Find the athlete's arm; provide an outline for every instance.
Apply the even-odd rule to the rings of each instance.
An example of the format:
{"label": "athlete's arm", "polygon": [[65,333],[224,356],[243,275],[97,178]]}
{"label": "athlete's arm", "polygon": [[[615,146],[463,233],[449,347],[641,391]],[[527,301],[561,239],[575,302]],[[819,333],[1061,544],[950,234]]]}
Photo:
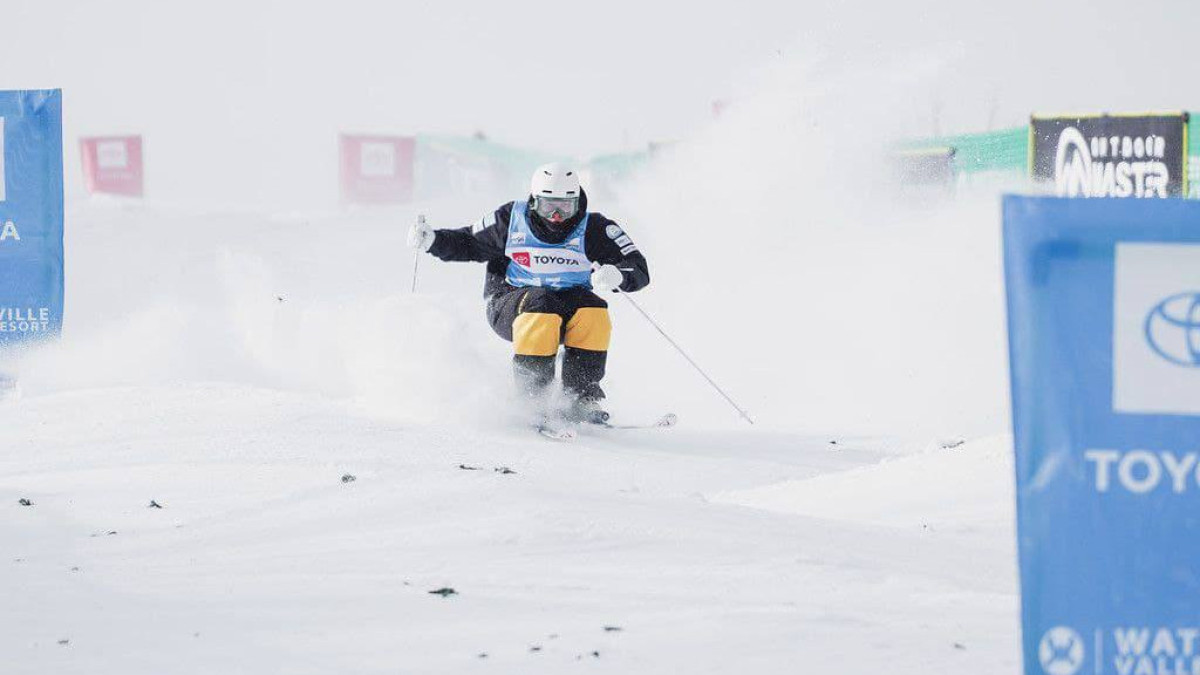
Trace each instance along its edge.
{"label": "athlete's arm", "polygon": [[619,289],[624,292],[635,292],[647,286],[650,281],[647,260],[623,229],[614,222],[597,213],[590,213],[585,244],[589,259],[595,262],[614,265],[622,272],[624,279]]}
{"label": "athlete's arm", "polygon": [[504,205],[472,226],[455,229],[440,229],[435,231],[435,238],[429,249],[429,253],[445,261],[464,261],[487,262],[504,258],[509,218],[511,212],[512,202]]}

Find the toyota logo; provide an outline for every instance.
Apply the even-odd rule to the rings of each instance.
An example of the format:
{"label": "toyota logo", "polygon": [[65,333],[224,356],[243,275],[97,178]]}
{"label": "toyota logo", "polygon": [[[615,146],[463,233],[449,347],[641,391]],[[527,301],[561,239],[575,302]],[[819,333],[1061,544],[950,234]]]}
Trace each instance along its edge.
{"label": "toyota logo", "polygon": [[1152,309],[1145,320],[1144,331],[1147,343],[1158,356],[1175,365],[1187,367],[1200,367],[1200,292],[1193,291],[1173,295],[1163,300]]}

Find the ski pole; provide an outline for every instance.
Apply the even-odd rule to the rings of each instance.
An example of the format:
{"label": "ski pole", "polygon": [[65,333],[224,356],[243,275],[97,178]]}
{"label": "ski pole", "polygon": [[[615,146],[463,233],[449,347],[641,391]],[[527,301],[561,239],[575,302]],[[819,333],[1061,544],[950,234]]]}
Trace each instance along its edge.
{"label": "ski pole", "polygon": [[744,420],[753,426],[754,422],[747,412],[734,401],[660,326],[628,293],[619,292],[657,331],[740,415]]}
{"label": "ski pole", "polygon": [[[422,252],[419,249],[415,254],[414,259],[412,283],[411,288],[411,292],[415,294],[417,290],[417,284],[419,264]],[[425,215],[419,213],[418,218],[418,223],[423,225],[426,222]]]}

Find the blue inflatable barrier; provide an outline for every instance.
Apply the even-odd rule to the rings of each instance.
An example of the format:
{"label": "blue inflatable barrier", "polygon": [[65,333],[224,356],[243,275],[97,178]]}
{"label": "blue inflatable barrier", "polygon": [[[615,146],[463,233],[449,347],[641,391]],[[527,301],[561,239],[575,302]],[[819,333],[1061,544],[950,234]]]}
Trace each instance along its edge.
{"label": "blue inflatable barrier", "polygon": [[1200,203],[1185,200],[1077,199],[1007,197],[1004,201],[1004,239],[1017,478],[1017,502],[1025,673],[1031,675],[1176,675],[1200,673]]}

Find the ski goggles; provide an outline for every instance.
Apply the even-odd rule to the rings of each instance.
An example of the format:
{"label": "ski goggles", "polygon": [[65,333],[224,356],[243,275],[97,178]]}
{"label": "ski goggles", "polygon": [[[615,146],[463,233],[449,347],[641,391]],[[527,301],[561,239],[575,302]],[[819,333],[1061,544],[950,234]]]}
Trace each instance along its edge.
{"label": "ski goggles", "polygon": [[537,214],[543,218],[548,219],[556,212],[560,214],[561,218],[566,219],[572,217],[576,212],[578,208],[578,198],[574,197],[566,198],[539,197],[535,197],[535,202],[534,207]]}

